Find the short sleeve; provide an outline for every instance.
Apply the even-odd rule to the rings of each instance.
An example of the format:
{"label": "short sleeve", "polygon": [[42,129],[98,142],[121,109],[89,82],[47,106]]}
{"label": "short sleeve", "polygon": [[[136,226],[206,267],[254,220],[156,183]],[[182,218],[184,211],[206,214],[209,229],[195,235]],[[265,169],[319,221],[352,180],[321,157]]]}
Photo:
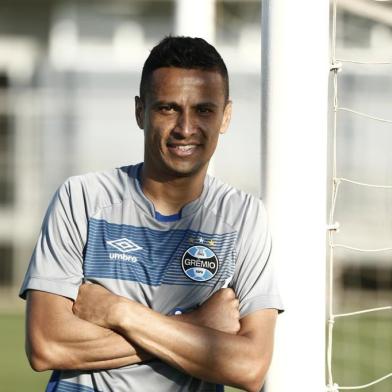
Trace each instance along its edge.
{"label": "short sleeve", "polygon": [[268,228],[267,215],[264,207],[261,201],[256,199],[252,198],[245,209],[243,218],[239,232],[238,240],[236,270],[231,285],[235,292],[240,302],[240,316],[242,317],[255,311],[267,308],[275,308],[280,312],[284,310],[278,290],[273,267],[270,258],[272,247],[271,236]]}
{"label": "short sleeve", "polygon": [[80,186],[71,186],[71,179],[68,179],[56,192],[49,206],[44,219],[36,246],[33,252],[27,272],[19,294],[25,300],[27,289],[38,290],[53,293],[73,299],[77,297],[78,290],[83,278],[83,252],[87,228],[87,219],[83,207],[83,197]]}

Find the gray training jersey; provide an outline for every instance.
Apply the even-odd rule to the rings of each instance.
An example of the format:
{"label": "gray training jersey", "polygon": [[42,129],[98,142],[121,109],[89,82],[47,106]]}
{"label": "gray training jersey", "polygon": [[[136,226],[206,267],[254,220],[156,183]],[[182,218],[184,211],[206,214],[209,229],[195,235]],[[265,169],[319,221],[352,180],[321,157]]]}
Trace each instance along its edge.
{"label": "gray training jersey", "polygon": [[[40,290],[76,299],[79,286],[85,281],[98,283],[116,294],[129,298],[165,315],[192,310],[221,288],[231,286],[239,300],[241,317],[263,308],[282,309],[271,266],[268,262],[271,249],[271,240],[267,227],[266,214],[261,201],[210,176],[206,177],[202,194],[198,199],[186,205],[177,217],[160,215],[142,191],[138,176],[142,163],[109,171],[71,177],[58,189],[48,209],[20,294],[25,299],[27,289]],[[102,371],[55,371],[46,391],[99,391],[103,392],[158,391],[217,391],[221,386],[196,379],[158,360]]]}

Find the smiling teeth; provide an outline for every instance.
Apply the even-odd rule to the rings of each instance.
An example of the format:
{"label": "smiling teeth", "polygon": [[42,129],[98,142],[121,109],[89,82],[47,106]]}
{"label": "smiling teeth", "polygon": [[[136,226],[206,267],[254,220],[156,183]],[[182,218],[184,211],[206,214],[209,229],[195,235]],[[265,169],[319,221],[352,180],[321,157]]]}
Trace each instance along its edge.
{"label": "smiling teeth", "polygon": [[176,147],[182,151],[187,151],[193,148],[195,146],[193,145],[188,145],[184,146],[178,146]]}

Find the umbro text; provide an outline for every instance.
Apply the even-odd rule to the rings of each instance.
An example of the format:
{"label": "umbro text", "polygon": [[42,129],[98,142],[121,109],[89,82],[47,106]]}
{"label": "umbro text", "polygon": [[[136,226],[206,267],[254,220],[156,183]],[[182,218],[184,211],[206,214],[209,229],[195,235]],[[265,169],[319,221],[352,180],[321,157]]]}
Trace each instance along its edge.
{"label": "umbro text", "polygon": [[112,260],[119,260],[133,262],[137,262],[138,260],[136,256],[126,255],[127,254],[113,253],[109,253],[109,258]]}

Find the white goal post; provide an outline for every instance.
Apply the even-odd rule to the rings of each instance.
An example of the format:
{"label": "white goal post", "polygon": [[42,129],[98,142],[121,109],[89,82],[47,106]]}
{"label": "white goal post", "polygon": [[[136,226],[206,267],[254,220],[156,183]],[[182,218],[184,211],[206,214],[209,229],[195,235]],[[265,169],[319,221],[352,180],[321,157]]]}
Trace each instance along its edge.
{"label": "white goal post", "polygon": [[268,210],[273,239],[273,250],[272,257],[278,273],[280,287],[286,310],[278,319],[274,357],[267,382],[267,392],[284,392],[288,391],[311,392],[325,391],[326,248],[327,196],[327,127],[329,59],[329,0],[262,0],[262,193]]}

